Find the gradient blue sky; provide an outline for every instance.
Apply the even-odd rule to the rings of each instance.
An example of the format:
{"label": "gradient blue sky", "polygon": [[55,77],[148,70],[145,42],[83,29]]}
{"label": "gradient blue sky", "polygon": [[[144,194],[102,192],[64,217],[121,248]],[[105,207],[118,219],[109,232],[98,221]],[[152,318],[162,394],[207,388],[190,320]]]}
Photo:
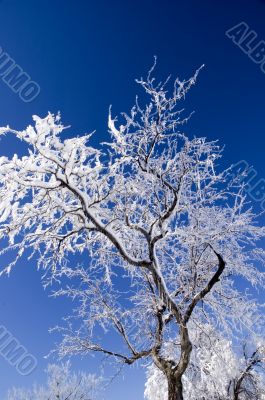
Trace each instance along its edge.
{"label": "gradient blue sky", "polygon": [[[60,109],[65,125],[71,124],[68,135],[79,134],[96,129],[97,133],[94,140],[99,142],[106,137],[106,124],[109,104],[113,105],[114,113],[128,110],[139,90],[133,79],[145,74],[152,62],[154,53],[158,56],[157,76],[162,79],[169,73],[188,78],[203,63],[207,67],[201,72],[198,83],[188,97],[187,108],[196,112],[186,130],[191,134],[217,139],[226,146],[224,163],[245,159],[257,169],[259,178],[265,177],[264,151],[265,137],[264,117],[265,95],[265,73],[225,36],[225,31],[241,21],[245,21],[256,32],[261,40],[265,40],[265,1],[257,0],[206,0],[202,1],[190,0],[137,0],[133,1],[111,0],[84,1],[64,0],[1,0],[0,5],[0,45],[41,87],[40,95],[31,103],[25,103],[0,80],[0,127],[9,124],[16,128],[23,128],[30,123],[32,114],[45,116],[47,111],[56,112]],[[0,399],[11,385],[27,385],[44,379],[43,370],[47,362],[43,357],[53,346],[56,337],[48,333],[48,328],[56,324],[69,308],[67,300],[53,300],[43,291],[40,281],[40,275],[31,263],[18,265],[9,278],[0,278],[0,324],[4,324],[38,360],[38,369],[27,378],[21,376],[0,357]],[[143,400],[144,373],[135,367],[113,382],[106,394],[107,400]],[[1,155],[21,152],[20,144],[8,139],[0,142]],[[91,371],[96,370],[100,361],[92,358],[82,359],[74,358],[73,365]]]}

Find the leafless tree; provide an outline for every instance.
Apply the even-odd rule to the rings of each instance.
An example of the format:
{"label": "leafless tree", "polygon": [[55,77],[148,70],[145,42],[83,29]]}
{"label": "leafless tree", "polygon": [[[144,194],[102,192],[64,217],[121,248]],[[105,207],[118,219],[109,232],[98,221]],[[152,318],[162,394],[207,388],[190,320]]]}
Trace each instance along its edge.
{"label": "leafless tree", "polygon": [[[117,120],[109,114],[110,141],[97,148],[89,145],[90,134],[63,140],[60,135],[63,129],[59,116],[49,115],[44,119],[34,116],[35,125],[19,132],[8,127],[1,129],[1,134],[13,134],[28,146],[30,152],[22,157],[0,157],[0,235],[4,248],[2,255],[9,251],[13,258],[4,270],[8,273],[21,256],[38,257],[38,266],[45,269],[50,281],[72,278],[75,284],[60,288],[56,295],[67,294],[79,301],[75,316],[81,320],[78,329],[76,324],[62,327],[63,339],[60,351],[61,355],[77,353],[100,352],[128,365],[150,358],[166,378],[168,385],[168,400],[183,400],[182,378],[189,365],[192,350],[191,327],[193,323],[202,328],[207,323],[214,324],[228,335],[234,335],[250,322],[252,313],[259,312],[258,305],[233,285],[237,276],[243,276],[253,287],[264,286],[264,276],[257,264],[264,264],[264,250],[258,247],[258,243],[264,236],[264,229],[256,223],[256,217],[246,199],[244,184],[232,168],[221,170],[220,163],[222,150],[216,142],[210,142],[203,138],[189,138],[182,130],[189,117],[183,117],[182,103],[187,93],[196,80],[199,71],[190,80],[174,80],[171,91],[169,79],[157,84],[152,76],[153,67],[146,78],[138,80],[151,102],[143,107],[138,100],[129,114],[123,114],[124,123],[117,128]],[[113,330],[118,333],[123,344],[116,348],[108,348],[104,342],[104,333]],[[85,265],[73,265],[71,254],[84,254]],[[102,331],[101,337],[94,332],[100,327]],[[166,350],[171,346],[173,350],[169,356]]]}

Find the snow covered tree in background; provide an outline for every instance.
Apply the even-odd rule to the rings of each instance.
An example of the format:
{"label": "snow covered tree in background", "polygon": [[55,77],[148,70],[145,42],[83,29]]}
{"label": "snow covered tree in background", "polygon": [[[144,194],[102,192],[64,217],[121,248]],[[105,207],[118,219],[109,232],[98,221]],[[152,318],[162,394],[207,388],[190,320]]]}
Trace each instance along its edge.
{"label": "snow covered tree in background", "polygon": [[[184,124],[190,118],[183,116],[182,104],[188,91],[195,82],[198,74],[186,81],[176,79],[171,86],[170,79],[158,84],[152,77],[153,67],[145,80],[137,80],[151,101],[143,107],[138,100],[129,114],[122,114],[123,124],[118,127],[116,119],[109,114],[110,141],[96,148],[89,145],[90,135],[63,139],[61,134],[64,128],[59,117],[50,114],[44,119],[34,116],[35,125],[19,132],[8,127],[0,129],[1,134],[13,134],[28,146],[28,155],[0,158],[0,236],[4,249],[2,255],[10,254],[5,270],[8,274],[19,258],[27,256],[38,260],[38,268],[44,268],[48,282],[64,282],[56,294],[72,296],[76,302],[73,322],[61,328],[63,336],[59,354],[64,355],[100,352],[128,365],[141,361],[152,361],[167,381],[167,400],[183,400],[183,377],[190,364],[195,325],[202,332],[205,325],[210,324],[223,336],[229,339],[242,337],[256,320],[254,329],[262,334],[263,320],[255,318],[260,314],[260,305],[245,290],[245,286],[252,287],[253,297],[257,288],[264,287],[264,250],[259,246],[265,231],[257,222],[255,214],[247,202],[244,182],[233,168],[221,169],[222,150],[217,143],[201,138],[189,138],[183,131]],[[111,346],[105,339],[108,334],[115,331],[122,343]],[[74,264],[73,255],[83,254],[84,265]],[[72,279],[72,284],[64,285],[65,279]],[[244,286],[237,284],[238,279],[244,279]]]}
{"label": "snow covered tree in background", "polygon": [[9,391],[6,400],[96,400],[99,389],[102,383],[102,379],[92,374],[87,374],[80,372],[76,373],[72,373],[70,369],[70,362],[65,363],[60,365],[50,364],[47,369],[47,384],[44,386],[34,385],[33,389],[14,388]]}
{"label": "snow covered tree in background", "polygon": [[265,400],[265,375],[264,371],[265,363],[265,344],[263,339],[263,343],[257,343],[253,350],[250,352],[247,351],[247,344],[244,344],[243,349],[243,357],[241,361],[239,372],[236,377],[236,378],[231,381],[230,390],[232,394],[231,399],[234,400]]}

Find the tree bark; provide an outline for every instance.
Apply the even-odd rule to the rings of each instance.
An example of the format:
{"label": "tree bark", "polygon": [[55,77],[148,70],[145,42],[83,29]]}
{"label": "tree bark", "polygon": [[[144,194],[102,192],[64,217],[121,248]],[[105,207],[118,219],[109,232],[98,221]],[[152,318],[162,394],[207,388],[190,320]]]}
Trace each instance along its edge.
{"label": "tree bark", "polygon": [[167,376],[168,388],[168,400],[183,400],[183,388],[181,378],[176,378],[176,377],[173,373],[171,376],[171,374]]}
{"label": "tree bark", "polygon": [[167,369],[166,374],[168,386],[168,400],[183,400],[183,392],[182,377],[186,370],[189,364],[191,351],[192,351],[192,345],[190,341],[187,327],[182,325],[180,329],[181,349],[181,354],[179,362],[176,369],[172,370],[173,369]]}

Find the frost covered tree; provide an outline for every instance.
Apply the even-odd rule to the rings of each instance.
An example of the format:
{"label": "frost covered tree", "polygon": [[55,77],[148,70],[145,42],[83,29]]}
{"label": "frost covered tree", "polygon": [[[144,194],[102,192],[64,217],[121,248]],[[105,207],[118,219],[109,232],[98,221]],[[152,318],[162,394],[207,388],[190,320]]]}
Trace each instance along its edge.
{"label": "frost covered tree", "polygon": [[70,367],[70,363],[67,362],[60,365],[50,364],[47,369],[47,384],[44,386],[34,385],[32,389],[14,388],[9,391],[6,400],[95,400],[102,382],[101,378],[97,377],[93,374],[87,374],[80,372],[76,373],[72,373]]}
{"label": "frost covered tree", "polygon": [[[57,295],[73,296],[77,304],[73,322],[61,328],[63,336],[59,354],[64,355],[100,352],[126,365],[151,360],[167,379],[168,400],[183,400],[183,376],[190,363],[192,348],[192,326],[202,327],[209,323],[228,336],[237,335],[253,323],[260,311],[260,305],[237,283],[238,277],[254,290],[264,286],[264,251],[260,246],[260,241],[264,236],[264,228],[257,223],[256,217],[247,200],[244,182],[233,168],[221,169],[222,150],[217,142],[195,137],[190,138],[182,131],[189,117],[183,114],[183,99],[196,80],[199,71],[191,79],[160,82],[154,81],[152,67],[146,79],[137,80],[151,101],[143,106],[137,97],[135,105],[128,114],[122,114],[123,123],[119,126],[110,111],[108,123],[110,139],[96,148],[90,144],[91,134],[64,139],[59,115],[48,114],[45,118],[33,117],[35,125],[19,131],[7,127],[0,130],[1,135],[11,134],[23,141],[28,148],[28,155],[0,158],[0,235],[8,273],[21,257],[37,259],[38,267],[45,269],[48,282],[73,280],[58,290]],[[121,341],[119,345],[110,348],[104,338],[116,331]],[[82,254],[83,266],[73,258]],[[175,352],[168,353],[170,346]],[[258,325],[261,330],[261,318]]]}
{"label": "frost covered tree", "polygon": [[265,347],[264,342],[256,344],[255,348],[249,353],[247,350],[247,344],[244,344],[243,349],[243,357],[241,361],[239,370],[237,376],[232,380],[231,380],[229,388],[232,394],[232,400],[265,400],[265,378],[264,374],[265,360]]}

